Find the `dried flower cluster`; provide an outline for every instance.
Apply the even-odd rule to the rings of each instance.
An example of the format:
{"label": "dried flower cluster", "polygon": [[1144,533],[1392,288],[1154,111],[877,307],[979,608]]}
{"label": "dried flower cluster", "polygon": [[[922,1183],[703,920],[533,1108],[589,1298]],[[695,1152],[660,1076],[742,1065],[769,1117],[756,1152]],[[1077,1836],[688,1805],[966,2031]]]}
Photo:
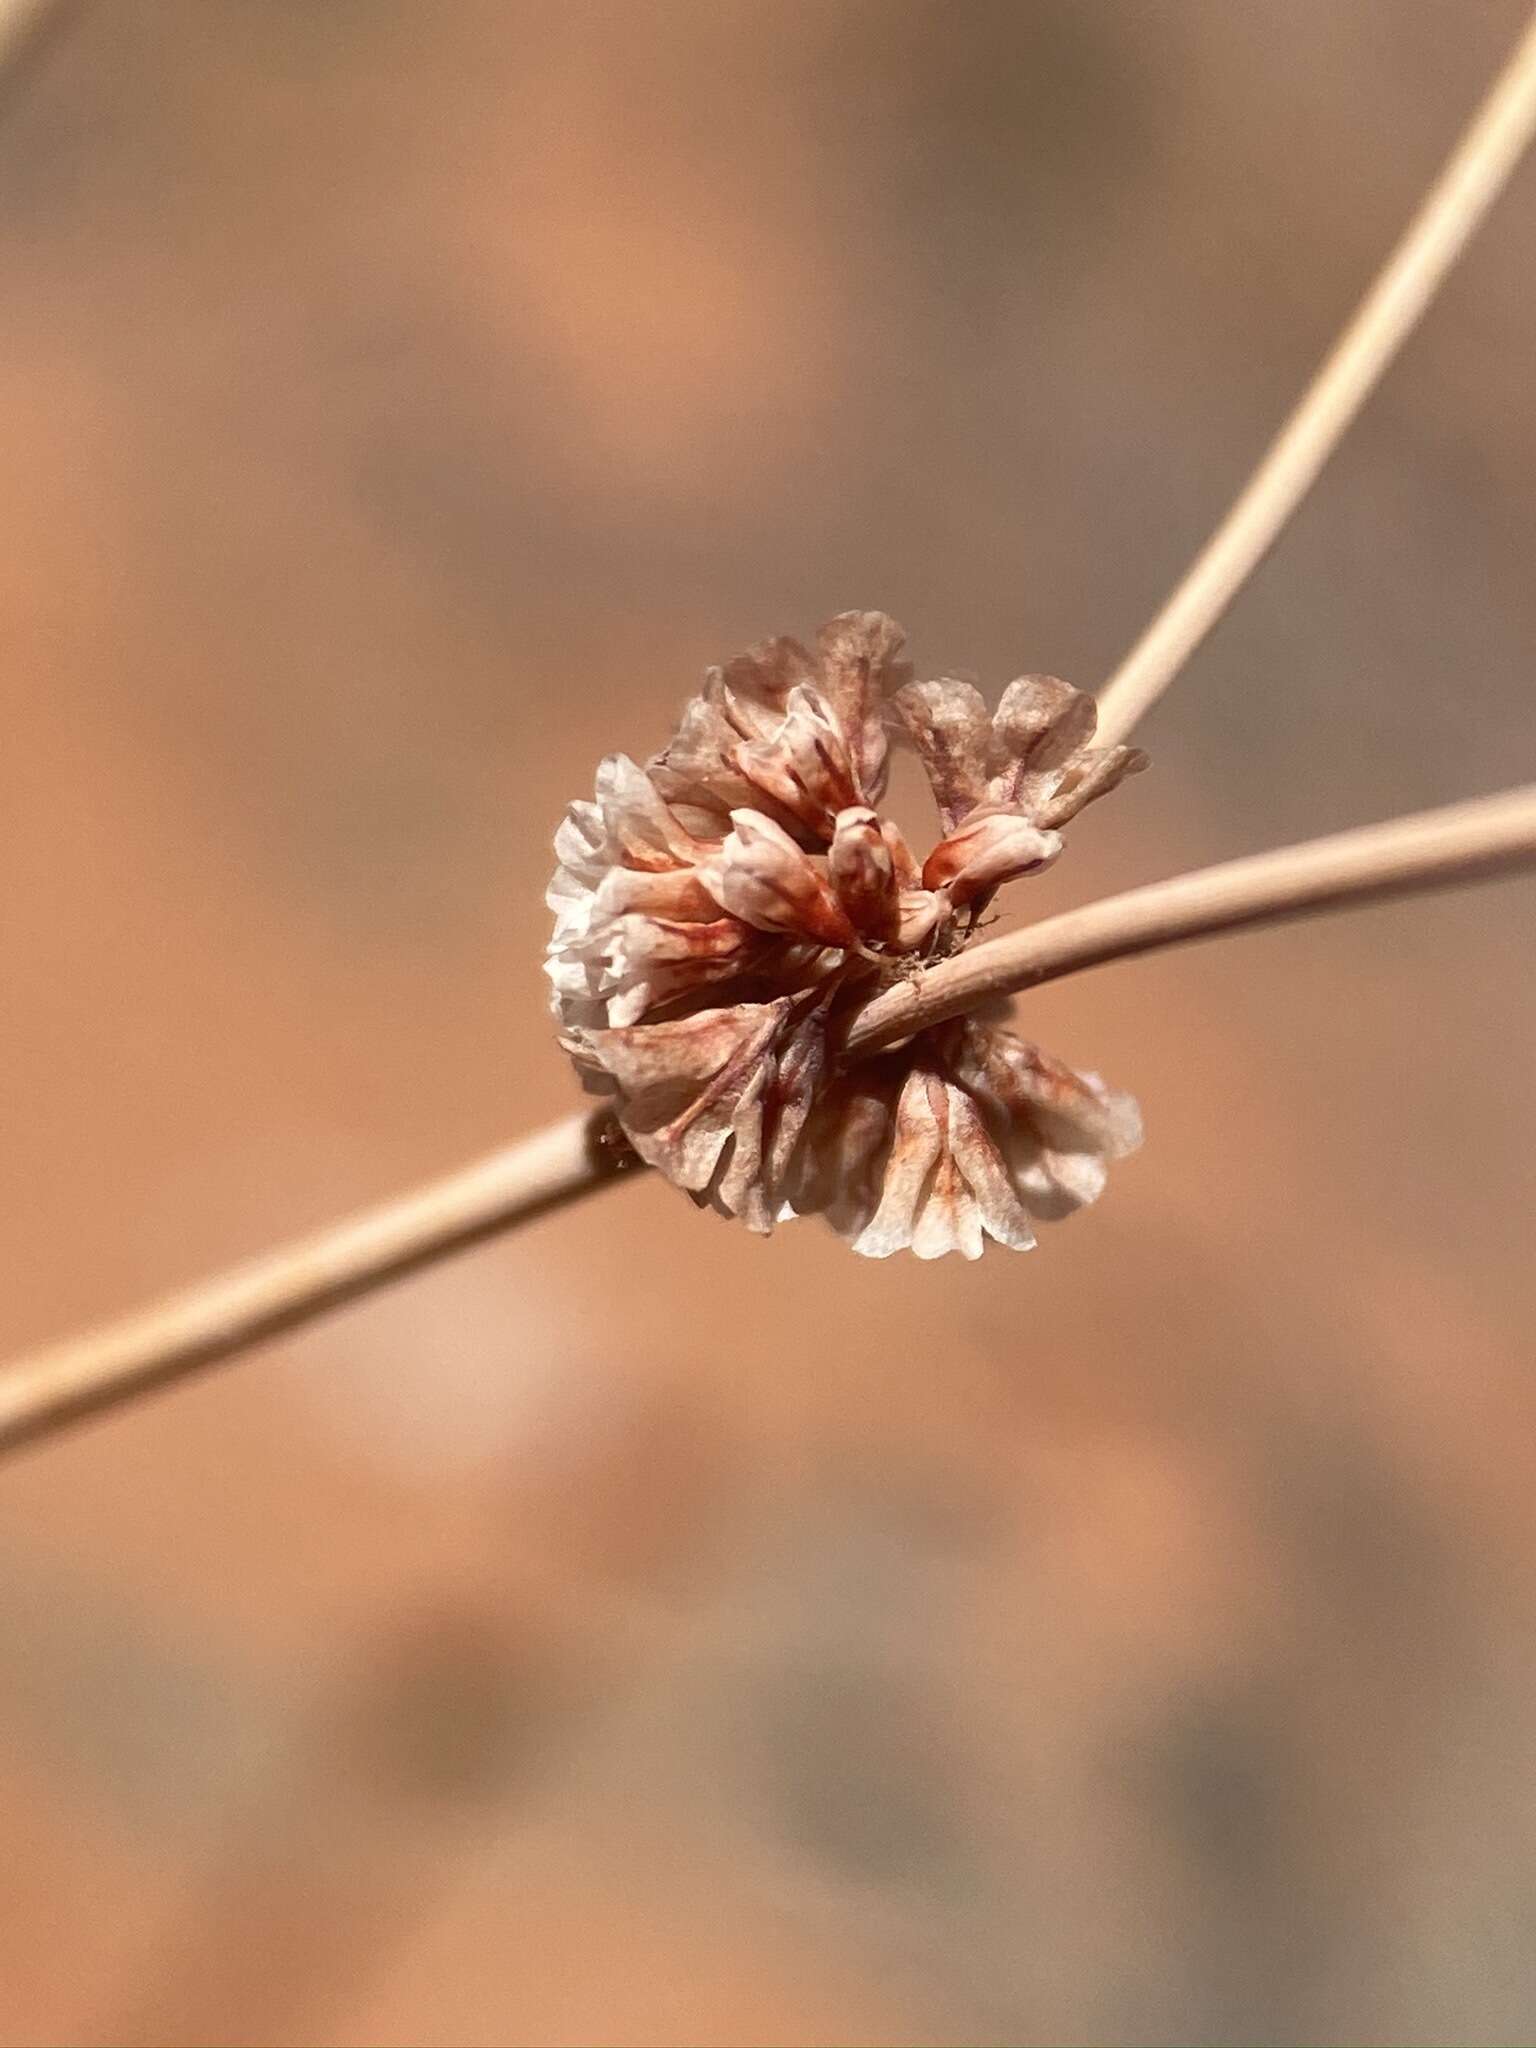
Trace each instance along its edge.
{"label": "dried flower cluster", "polygon": [[[918,1033],[894,1050],[841,1065],[832,1055],[840,1012],[964,945],[1000,885],[1048,866],[1061,850],[1060,828],[1145,761],[1129,747],[1095,748],[1093,699],[1050,676],[1013,681],[993,714],[968,682],[912,682],[900,628],[880,612],[848,612],[822,627],[814,654],[791,638],[772,639],[708,675],[668,745],[643,769],[621,754],[600,764],[594,801],[573,804],[555,839],[559,865],[547,897],[557,919],[547,959],[562,1040],[591,1088],[607,1094],[635,1151],[693,1197],[766,1233],[780,1219],[818,1212],[862,1254],[979,1255],[986,1236],[1015,1249],[1033,1245],[1032,1219],[1056,1219],[1096,1198],[1111,1160],[1140,1142],[1135,1103],[1061,1064],[981,1013]],[[880,815],[892,735],[912,744],[931,784],[945,834],[920,865],[894,823]]]}

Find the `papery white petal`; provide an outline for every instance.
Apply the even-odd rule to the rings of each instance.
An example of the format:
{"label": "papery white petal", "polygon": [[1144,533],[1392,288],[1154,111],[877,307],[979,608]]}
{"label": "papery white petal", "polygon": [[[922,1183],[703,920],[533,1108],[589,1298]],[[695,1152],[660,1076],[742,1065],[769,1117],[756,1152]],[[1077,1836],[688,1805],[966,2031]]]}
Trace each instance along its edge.
{"label": "papery white petal", "polygon": [[884,1258],[911,1246],[926,1188],[940,1157],[943,1143],[929,1090],[932,1077],[926,1068],[914,1068],[904,1083],[896,1107],[892,1147],[884,1168],[879,1203],[873,1218],[853,1242],[853,1249],[864,1257]]}
{"label": "papery white petal", "polygon": [[950,1086],[950,1144],[956,1161],[974,1197],[982,1226],[993,1239],[1009,1249],[1031,1250],[1036,1243],[1027,1212],[972,1097],[965,1090]]}
{"label": "papery white petal", "polygon": [[686,1018],[588,1034],[591,1048],[622,1094],[624,1129],[639,1154],[676,1185],[695,1191],[708,1187],[743,1101],[762,1091],[763,1063],[790,1011],[788,998],[769,1004],[750,1004],[700,1011]]}
{"label": "papery white petal", "polygon": [[950,678],[907,685],[895,696],[894,707],[922,763],[946,830],[952,829],[973,808],[986,799],[993,726],[983,698],[973,684]]}
{"label": "papery white petal", "polygon": [[983,809],[971,813],[928,857],[923,869],[923,883],[931,889],[945,888],[953,904],[962,905],[990,893],[1005,882],[1045,869],[1059,856],[1063,843],[1054,831],[1042,831],[1015,811]]}
{"label": "papery white petal", "polygon": [[858,800],[859,789],[844,735],[818,689],[801,685],[790,693],[784,718],[777,728],[755,741],[738,745],[730,758],[750,784],[823,844],[830,838],[835,815]]}
{"label": "papery white petal", "polygon": [[827,882],[789,834],[762,813],[742,808],[731,813],[733,830],[710,859],[700,865],[699,875],[717,902],[733,916],[763,931],[791,933],[831,947],[847,948],[856,943],[857,935]]}
{"label": "papery white petal", "polygon": [[883,831],[877,812],[865,805],[844,809],[835,818],[833,837],[828,857],[828,871],[833,889],[852,923],[867,938],[884,941],[896,938],[901,920],[900,892],[893,849]]}
{"label": "papery white petal", "polygon": [[885,789],[888,747],[883,720],[884,703],[902,688],[911,676],[910,665],[898,659],[906,637],[901,627],[883,612],[850,610],[825,623],[818,639],[823,689],[844,735],[860,798],[876,803]]}

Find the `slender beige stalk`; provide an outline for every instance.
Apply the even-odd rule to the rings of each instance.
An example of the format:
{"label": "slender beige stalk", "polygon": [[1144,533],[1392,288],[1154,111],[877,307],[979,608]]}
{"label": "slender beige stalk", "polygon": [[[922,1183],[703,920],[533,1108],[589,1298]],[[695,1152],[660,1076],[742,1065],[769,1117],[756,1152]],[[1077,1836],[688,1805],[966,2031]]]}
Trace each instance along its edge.
{"label": "slender beige stalk", "polygon": [[4,74],[0,84],[8,87],[20,77],[46,41],[71,11],[70,0],[0,0],[0,74]]}
{"label": "slender beige stalk", "polygon": [[[582,1196],[615,1177],[623,1156],[602,1142],[602,1120],[577,1116],[558,1122],[456,1174],[191,1289],[120,1323],[0,1368],[0,1450],[51,1434],[72,1420],[121,1404],[300,1324],[422,1266]],[[871,1001],[846,1035],[851,1051],[869,1052],[992,997],[1104,962],[1201,936],[1536,863],[1535,786],[1294,846],[1137,889],[986,943]]]}
{"label": "slender beige stalk", "polygon": [[0,0],[0,61],[21,45],[25,37],[38,23],[50,0]]}
{"label": "slender beige stalk", "polygon": [[595,1190],[628,1163],[627,1150],[604,1143],[604,1119],[575,1114],[447,1176],[150,1306],[137,1315],[18,1361],[0,1372],[0,1450],[106,1407],[114,1406],[310,1320],[413,1270]]}
{"label": "slender beige stalk", "polygon": [[1101,963],[1251,924],[1276,921],[1536,864],[1536,784],[1509,792],[1438,809],[1236,860],[1167,881],[1153,883],[991,940],[931,970],[919,981],[896,985],[864,1007],[846,1034],[848,1051],[862,1054],[895,1044],[916,1030],[958,1015],[990,997],[1010,994]]}
{"label": "slender beige stalk", "polygon": [[1121,741],[1174,680],[1266,555],[1420,319],[1505,185],[1536,132],[1536,20],[1535,16],[1397,247],[1252,477],[1183,579],[1100,693],[1100,732],[1106,742]]}

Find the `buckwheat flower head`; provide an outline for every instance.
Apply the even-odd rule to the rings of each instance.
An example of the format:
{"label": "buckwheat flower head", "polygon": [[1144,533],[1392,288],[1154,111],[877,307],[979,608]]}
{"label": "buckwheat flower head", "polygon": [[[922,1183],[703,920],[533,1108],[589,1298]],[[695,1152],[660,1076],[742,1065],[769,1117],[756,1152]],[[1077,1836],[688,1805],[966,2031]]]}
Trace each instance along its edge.
{"label": "buckwheat flower head", "polygon": [[[1045,869],[1062,851],[1061,828],[1146,760],[1130,747],[1095,748],[1093,699],[1052,677],[1026,676],[1009,685],[994,713],[968,682],[913,682],[900,627],[880,612],[847,612],[821,628],[814,653],[791,638],[769,640],[708,675],[669,743],[643,767],[618,754],[599,765],[594,801],[573,803],[555,838],[558,866],[547,896],[556,921],[546,961],[561,1038],[590,1089],[607,1097],[635,1152],[693,1197],[763,1233],[793,1215],[820,1214],[863,1255],[979,1256],[986,1238],[1020,1250],[1034,1244],[1032,1220],[1056,1219],[1097,1198],[1108,1162],[1140,1143],[1136,1104],[1008,1031],[999,1005],[917,1033],[893,1050],[849,1061],[833,1057],[840,1017],[896,978],[961,949],[1002,885]],[[932,790],[944,834],[920,862],[881,807],[893,737],[914,748]]]}

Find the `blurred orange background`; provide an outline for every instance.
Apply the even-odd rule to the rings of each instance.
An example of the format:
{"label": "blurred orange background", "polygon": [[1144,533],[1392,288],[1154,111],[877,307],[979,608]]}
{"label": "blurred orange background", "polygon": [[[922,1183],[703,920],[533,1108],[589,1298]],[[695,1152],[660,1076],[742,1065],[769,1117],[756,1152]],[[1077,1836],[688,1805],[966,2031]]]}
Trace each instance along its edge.
{"label": "blurred orange background", "polygon": [[[669,2043],[1530,2040],[1536,2025],[1536,1274],[1530,1236],[1536,1010],[1531,884],[1511,881],[1115,966],[1028,997],[1029,1035],[1140,1096],[1150,1136],[1095,1210],[981,1266],[862,1263],[817,1225],[751,1239],[646,1178],[604,1195],[0,1471],[0,2040],[35,2042]],[[899,616],[921,668],[1102,678],[1195,549],[1385,252],[1521,24],[1521,0],[730,1],[99,0],[60,8],[0,81],[0,814],[3,1349],[64,1332],[454,1164],[574,1104],[539,975],[552,827],[606,750],[652,751],[708,661],[854,605]],[[1155,768],[1085,820],[1028,907],[1052,909],[1205,861],[1517,782],[1536,772],[1536,165],[1526,167],[1274,559],[1144,731]]]}

